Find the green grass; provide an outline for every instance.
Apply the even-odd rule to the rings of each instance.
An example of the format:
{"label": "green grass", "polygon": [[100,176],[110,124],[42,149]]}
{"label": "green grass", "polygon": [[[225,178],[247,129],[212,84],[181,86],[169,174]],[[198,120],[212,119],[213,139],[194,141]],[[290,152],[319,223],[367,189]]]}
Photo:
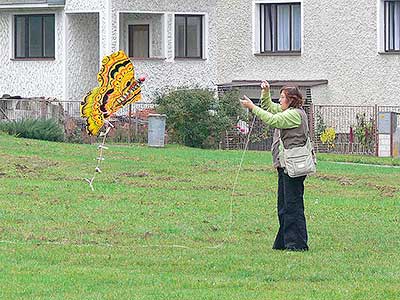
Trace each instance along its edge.
{"label": "green grass", "polygon": [[[154,149],[141,145],[111,145],[102,168],[94,183],[96,191],[92,192],[82,178],[93,176],[97,146],[59,143],[19,139],[0,134],[0,299],[262,299],[400,299],[400,207],[399,168],[365,165],[339,164],[334,161],[398,165],[398,160],[351,156],[319,155],[318,175],[306,179],[305,204],[308,224],[310,252],[298,253],[270,250],[277,230],[276,205],[276,175],[272,167],[269,152],[247,152],[233,200],[233,226],[229,233],[231,193],[242,151],[210,151],[170,145],[163,149]],[[223,246],[215,249],[210,248],[223,242]]]}

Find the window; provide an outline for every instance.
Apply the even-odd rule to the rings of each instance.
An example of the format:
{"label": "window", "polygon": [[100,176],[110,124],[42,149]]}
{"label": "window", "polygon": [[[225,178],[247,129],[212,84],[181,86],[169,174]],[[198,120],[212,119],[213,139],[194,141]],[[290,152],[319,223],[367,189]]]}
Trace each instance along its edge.
{"label": "window", "polygon": [[203,58],[203,20],[202,16],[194,15],[175,15],[175,57],[180,58]]}
{"label": "window", "polygon": [[278,4],[271,4],[260,4],[259,8],[260,26],[260,53],[277,52],[301,52],[301,7],[300,3]]}
{"label": "window", "polygon": [[128,40],[129,44],[129,57],[142,58],[150,58],[150,50],[149,43],[150,39],[149,34],[149,25],[129,25],[129,36]]}
{"label": "window", "polygon": [[55,54],[55,15],[18,15],[14,17],[15,45],[15,58],[54,58]]}
{"label": "window", "polygon": [[385,40],[384,45],[385,43],[385,52],[395,52],[400,51],[400,1],[396,1],[384,1],[384,28],[385,32],[384,34]]}

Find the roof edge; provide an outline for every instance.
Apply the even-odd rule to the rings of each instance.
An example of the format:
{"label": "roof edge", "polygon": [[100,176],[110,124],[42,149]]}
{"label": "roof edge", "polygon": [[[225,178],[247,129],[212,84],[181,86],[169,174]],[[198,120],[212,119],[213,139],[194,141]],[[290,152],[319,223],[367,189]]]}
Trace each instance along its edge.
{"label": "roof edge", "polygon": [[65,0],[49,0],[45,1],[11,1],[5,4],[0,4],[0,9],[4,9],[23,8],[37,8],[58,7],[64,7],[65,5]]}

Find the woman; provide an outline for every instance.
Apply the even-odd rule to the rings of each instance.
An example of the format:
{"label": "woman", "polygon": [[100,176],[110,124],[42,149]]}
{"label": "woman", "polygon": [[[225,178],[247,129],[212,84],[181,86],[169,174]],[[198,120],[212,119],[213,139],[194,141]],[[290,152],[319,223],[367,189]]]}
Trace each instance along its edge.
{"label": "woman", "polygon": [[287,175],[279,160],[280,153],[282,150],[280,146],[280,138],[285,149],[289,149],[300,146],[304,146],[307,140],[308,124],[307,116],[302,108],[304,102],[302,94],[297,87],[283,87],[280,92],[280,104],[273,103],[271,100],[269,83],[266,80],[261,83],[261,108],[256,106],[246,95],[241,101],[242,106],[250,110],[265,123],[276,128],[272,148],[273,161],[278,173],[278,217],[280,226],[272,249],[302,251],[308,250],[307,242],[308,238],[304,213],[304,182],[306,176],[293,178]]}

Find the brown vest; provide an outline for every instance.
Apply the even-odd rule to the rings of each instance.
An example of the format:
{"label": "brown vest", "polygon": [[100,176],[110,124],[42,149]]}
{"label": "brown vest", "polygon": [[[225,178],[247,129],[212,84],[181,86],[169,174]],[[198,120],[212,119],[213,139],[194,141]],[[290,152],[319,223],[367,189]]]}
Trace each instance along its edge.
{"label": "brown vest", "polygon": [[307,140],[307,136],[306,134],[308,130],[308,119],[306,114],[303,109],[296,109],[299,113],[302,119],[302,121],[299,127],[288,129],[275,129],[272,146],[273,165],[275,168],[280,167],[279,158],[279,138],[281,138],[283,142],[285,148],[288,149],[300,146],[304,146]]}
{"label": "brown vest", "polygon": [[307,116],[304,110],[302,109],[296,109],[299,113],[302,119],[302,121],[299,127],[288,129],[281,129],[281,134],[280,136],[283,142],[285,150],[286,149],[290,149],[295,147],[304,146],[306,143],[307,139],[308,123]]}

